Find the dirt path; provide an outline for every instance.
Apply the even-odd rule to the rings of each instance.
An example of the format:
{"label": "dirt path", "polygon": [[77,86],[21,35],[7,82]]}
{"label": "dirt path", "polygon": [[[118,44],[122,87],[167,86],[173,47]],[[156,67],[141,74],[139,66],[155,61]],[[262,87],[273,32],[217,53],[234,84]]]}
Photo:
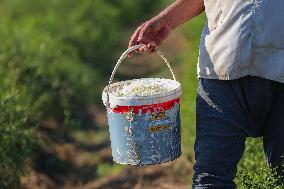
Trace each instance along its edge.
{"label": "dirt path", "polygon": [[155,166],[137,167],[127,167],[117,174],[102,178],[103,179],[96,180],[78,188],[83,189],[184,189],[188,188],[189,183],[188,176],[192,172],[191,168],[191,164],[183,157],[173,162]]}

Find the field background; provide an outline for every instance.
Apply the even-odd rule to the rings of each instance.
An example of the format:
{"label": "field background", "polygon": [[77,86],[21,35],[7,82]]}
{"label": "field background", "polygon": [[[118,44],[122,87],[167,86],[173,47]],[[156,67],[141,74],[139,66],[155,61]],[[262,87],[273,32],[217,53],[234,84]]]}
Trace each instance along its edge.
{"label": "field background", "polygon": [[[183,93],[181,102],[182,138],[182,144],[183,156],[176,161],[158,166],[141,167],[121,166],[112,162],[110,144],[105,110],[101,100],[101,92],[107,82],[113,67],[118,57],[126,48],[131,34],[139,24],[155,15],[173,1],[151,0],[138,1],[124,0],[120,1],[110,0],[105,1],[101,0],[1,0],[0,5],[0,110],[0,189],[7,189],[21,188],[28,189],[80,188],[85,189],[176,189],[191,188],[192,167],[194,163],[193,145],[195,137],[195,102],[197,81],[196,76],[196,67],[200,33],[205,20],[204,14],[183,25],[173,32],[167,41],[160,48],[171,62],[178,79],[182,84]],[[146,77],[169,77],[169,71],[163,62],[156,54],[151,55],[139,55],[125,61],[119,69],[116,80]],[[239,170],[251,173],[257,172],[259,167],[264,161],[263,153],[261,147],[261,139],[249,139],[245,154],[239,166]],[[237,187],[242,188],[240,178]]]}

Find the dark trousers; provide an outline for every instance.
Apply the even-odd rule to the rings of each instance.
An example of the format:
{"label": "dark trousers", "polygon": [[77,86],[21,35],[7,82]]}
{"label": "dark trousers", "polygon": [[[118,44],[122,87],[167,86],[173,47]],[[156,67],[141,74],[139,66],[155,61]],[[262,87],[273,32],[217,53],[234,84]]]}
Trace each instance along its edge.
{"label": "dark trousers", "polygon": [[193,189],[231,189],[236,187],[233,181],[236,174],[237,165],[243,154],[245,145],[245,141],[247,137],[258,137],[263,136],[263,142],[264,150],[268,163],[274,166],[279,166],[283,163],[284,147],[284,84],[277,82],[257,77],[247,76],[239,79],[223,81],[221,80],[199,79],[198,88],[197,101],[197,125],[195,147],[195,155],[196,163],[194,167]]}

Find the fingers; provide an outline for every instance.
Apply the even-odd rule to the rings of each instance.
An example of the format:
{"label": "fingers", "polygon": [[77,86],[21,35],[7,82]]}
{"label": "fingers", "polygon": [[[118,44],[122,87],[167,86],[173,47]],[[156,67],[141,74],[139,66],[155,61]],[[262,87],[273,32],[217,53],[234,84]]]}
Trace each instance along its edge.
{"label": "fingers", "polygon": [[153,53],[157,51],[158,47],[154,47],[149,53]]}
{"label": "fingers", "polygon": [[156,52],[155,51],[161,43],[156,37],[155,39],[147,35],[141,40],[143,41],[139,42],[146,45],[142,47],[138,50],[142,53],[146,53],[148,54],[152,52]]}
{"label": "fingers", "polygon": [[[128,48],[137,44],[138,42],[138,40],[139,34],[142,28],[144,27],[145,23],[142,24],[142,25],[138,27],[132,36],[128,46]],[[131,57],[133,54],[133,52],[130,52],[128,55],[128,57]]]}
{"label": "fingers", "polygon": [[148,54],[156,52],[157,48],[158,50],[158,46],[155,42],[151,42],[148,47],[148,44],[147,47],[149,49],[145,52]]}
{"label": "fingers", "polygon": [[139,48],[139,52],[142,53],[146,53],[148,51],[148,47],[147,46],[149,45],[143,45],[143,46]]}
{"label": "fingers", "polygon": [[143,46],[140,48],[139,49],[140,52],[143,53],[148,54],[154,52],[155,52],[158,47],[158,45],[154,42],[153,41],[149,43],[148,44]]}
{"label": "fingers", "polygon": [[130,42],[129,43],[129,47],[136,45],[138,41],[138,39],[140,32],[144,26],[146,24],[144,23],[138,27],[132,36]]}
{"label": "fingers", "polygon": [[[132,36],[131,39],[129,43],[129,47],[139,44],[145,44],[140,48],[138,50],[139,52],[144,53],[148,53],[155,52],[157,48],[161,43],[159,36],[155,36],[160,33],[159,31],[161,28],[161,21],[157,20],[150,20],[139,26]],[[133,54],[133,52],[129,52],[128,57],[131,57]]]}

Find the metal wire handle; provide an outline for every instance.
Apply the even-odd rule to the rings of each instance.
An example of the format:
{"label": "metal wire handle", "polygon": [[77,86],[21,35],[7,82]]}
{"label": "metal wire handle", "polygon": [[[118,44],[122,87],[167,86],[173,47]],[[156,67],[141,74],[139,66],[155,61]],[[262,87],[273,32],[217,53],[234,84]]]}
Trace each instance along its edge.
{"label": "metal wire handle", "polygon": [[[140,48],[141,47],[145,45],[141,44],[140,45],[136,45],[129,48],[125,51],[123,53],[118,60],[113,70],[110,78],[108,83],[107,96],[107,105],[106,103],[108,110],[110,105],[109,100],[109,94],[110,86],[112,82],[116,72],[119,66],[122,62],[127,56],[129,53],[135,50]],[[157,53],[165,62],[171,73],[174,80],[176,80],[176,78],[172,68],[169,62],[165,57],[162,52],[158,49],[157,48]]]}

